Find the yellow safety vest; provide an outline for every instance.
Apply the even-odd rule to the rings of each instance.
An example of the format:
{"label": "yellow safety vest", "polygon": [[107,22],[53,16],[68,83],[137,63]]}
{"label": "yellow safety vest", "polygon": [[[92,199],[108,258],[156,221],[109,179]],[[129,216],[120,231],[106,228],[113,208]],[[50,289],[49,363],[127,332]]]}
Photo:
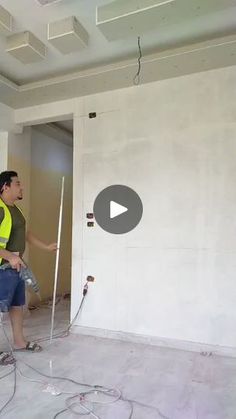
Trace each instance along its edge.
{"label": "yellow safety vest", "polygon": [[[10,238],[11,231],[12,227],[12,217],[10,212],[7,206],[1,198],[0,199],[0,208],[3,208],[4,212],[4,216],[3,220],[0,225],[0,249],[6,249],[7,244]],[[0,260],[0,264],[2,260],[2,258],[1,257]],[[20,208],[16,207],[21,211]]]}

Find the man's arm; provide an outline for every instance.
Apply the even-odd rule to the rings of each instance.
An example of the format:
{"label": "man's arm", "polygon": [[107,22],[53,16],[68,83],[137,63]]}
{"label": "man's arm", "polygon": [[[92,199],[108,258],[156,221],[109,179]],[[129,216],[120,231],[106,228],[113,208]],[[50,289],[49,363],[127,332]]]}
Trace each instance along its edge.
{"label": "man's arm", "polygon": [[40,240],[35,236],[33,234],[31,231],[27,231],[26,238],[27,242],[30,244],[35,246],[40,249],[48,251],[53,251],[57,250],[57,243],[46,244]]}

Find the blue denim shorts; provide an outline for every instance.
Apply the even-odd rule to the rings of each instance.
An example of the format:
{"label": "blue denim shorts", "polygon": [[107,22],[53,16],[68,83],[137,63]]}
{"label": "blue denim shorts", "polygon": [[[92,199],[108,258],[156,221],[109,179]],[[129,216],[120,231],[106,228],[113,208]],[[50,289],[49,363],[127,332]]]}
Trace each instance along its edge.
{"label": "blue denim shorts", "polygon": [[25,281],[20,278],[19,274],[16,269],[10,269],[2,270],[0,268],[0,311],[4,312],[9,311],[9,308],[13,306],[23,306],[25,303]]}

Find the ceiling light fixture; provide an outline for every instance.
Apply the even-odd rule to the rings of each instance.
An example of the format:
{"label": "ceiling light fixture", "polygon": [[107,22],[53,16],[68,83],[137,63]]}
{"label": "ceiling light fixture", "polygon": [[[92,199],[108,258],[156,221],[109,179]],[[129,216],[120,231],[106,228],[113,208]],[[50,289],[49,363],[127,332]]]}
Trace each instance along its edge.
{"label": "ceiling light fixture", "polygon": [[36,0],[37,2],[38,3],[42,6],[48,6],[52,4],[57,3],[63,0]]}

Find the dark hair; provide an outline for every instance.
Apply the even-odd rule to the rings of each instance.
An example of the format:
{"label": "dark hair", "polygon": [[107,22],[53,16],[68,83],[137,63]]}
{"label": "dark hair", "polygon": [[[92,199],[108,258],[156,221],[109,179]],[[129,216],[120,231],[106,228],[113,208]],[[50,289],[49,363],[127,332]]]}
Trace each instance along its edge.
{"label": "dark hair", "polygon": [[6,184],[6,186],[10,186],[11,184],[13,176],[14,177],[18,177],[18,174],[14,171],[5,171],[1,173],[0,174],[0,194],[2,194],[3,190],[3,188]]}

